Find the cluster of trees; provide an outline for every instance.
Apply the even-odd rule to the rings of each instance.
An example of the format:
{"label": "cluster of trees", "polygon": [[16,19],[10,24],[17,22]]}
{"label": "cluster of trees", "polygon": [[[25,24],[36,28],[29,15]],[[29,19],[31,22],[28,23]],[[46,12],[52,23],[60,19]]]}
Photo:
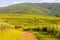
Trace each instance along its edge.
{"label": "cluster of trees", "polygon": [[48,27],[50,28],[46,27],[41,28],[37,27],[38,28],[32,28],[22,29],[25,31],[31,31],[29,30],[33,31],[38,32],[42,33],[40,32],[52,35],[56,37],[60,38],[60,31],[53,29],[55,28],[52,28]]}

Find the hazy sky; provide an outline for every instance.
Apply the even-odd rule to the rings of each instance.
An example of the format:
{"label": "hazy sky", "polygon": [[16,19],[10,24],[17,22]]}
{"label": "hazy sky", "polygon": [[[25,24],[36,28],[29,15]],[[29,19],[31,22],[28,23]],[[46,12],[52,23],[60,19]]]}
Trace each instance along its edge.
{"label": "hazy sky", "polygon": [[29,2],[36,3],[44,3],[42,2],[51,3],[60,3],[60,0],[0,0],[0,7],[9,5],[19,3]]}

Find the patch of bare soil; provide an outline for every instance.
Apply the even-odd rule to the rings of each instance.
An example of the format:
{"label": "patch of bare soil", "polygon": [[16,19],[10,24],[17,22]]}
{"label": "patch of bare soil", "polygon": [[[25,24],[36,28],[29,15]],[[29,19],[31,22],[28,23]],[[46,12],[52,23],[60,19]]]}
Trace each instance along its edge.
{"label": "patch of bare soil", "polygon": [[36,36],[32,33],[28,32],[24,32],[23,35],[18,39],[21,40],[37,40]]}

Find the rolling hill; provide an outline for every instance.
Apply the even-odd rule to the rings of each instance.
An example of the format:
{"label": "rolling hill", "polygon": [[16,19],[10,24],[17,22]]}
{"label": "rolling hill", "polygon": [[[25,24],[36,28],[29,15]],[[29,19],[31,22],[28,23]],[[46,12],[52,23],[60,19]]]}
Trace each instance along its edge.
{"label": "rolling hill", "polygon": [[59,16],[60,16],[60,3],[43,3],[39,5],[42,7],[48,9],[52,12],[52,15]]}
{"label": "rolling hill", "polygon": [[46,15],[51,16],[55,16],[59,17],[60,15],[60,3],[22,3],[20,4],[16,4],[10,5],[6,7],[0,7],[0,13],[11,13],[24,14],[35,14]]}

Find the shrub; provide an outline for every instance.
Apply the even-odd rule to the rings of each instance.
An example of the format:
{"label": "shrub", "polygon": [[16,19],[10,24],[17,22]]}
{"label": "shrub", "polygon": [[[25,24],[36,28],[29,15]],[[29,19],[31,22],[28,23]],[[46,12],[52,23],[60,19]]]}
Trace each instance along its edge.
{"label": "shrub", "polygon": [[34,28],[31,30],[38,32],[40,31],[40,28]]}
{"label": "shrub", "polygon": [[13,27],[14,26],[10,24],[5,22],[1,22],[0,25],[0,29],[1,31],[9,29],[12,29]]}
{"label": "shrub", "polygon": [[15,29],[18,29],[22,27],[17,25],[16,24]]}
{"label": "shrub", "polygon": [[26,31],[29,31],[31,29],[29,28],[25,29],[22,30]]}
{"label": "shrub", "polygon": [[47,32],[47,27],[43,27],[45,28],[42,28],[42,32]]}

